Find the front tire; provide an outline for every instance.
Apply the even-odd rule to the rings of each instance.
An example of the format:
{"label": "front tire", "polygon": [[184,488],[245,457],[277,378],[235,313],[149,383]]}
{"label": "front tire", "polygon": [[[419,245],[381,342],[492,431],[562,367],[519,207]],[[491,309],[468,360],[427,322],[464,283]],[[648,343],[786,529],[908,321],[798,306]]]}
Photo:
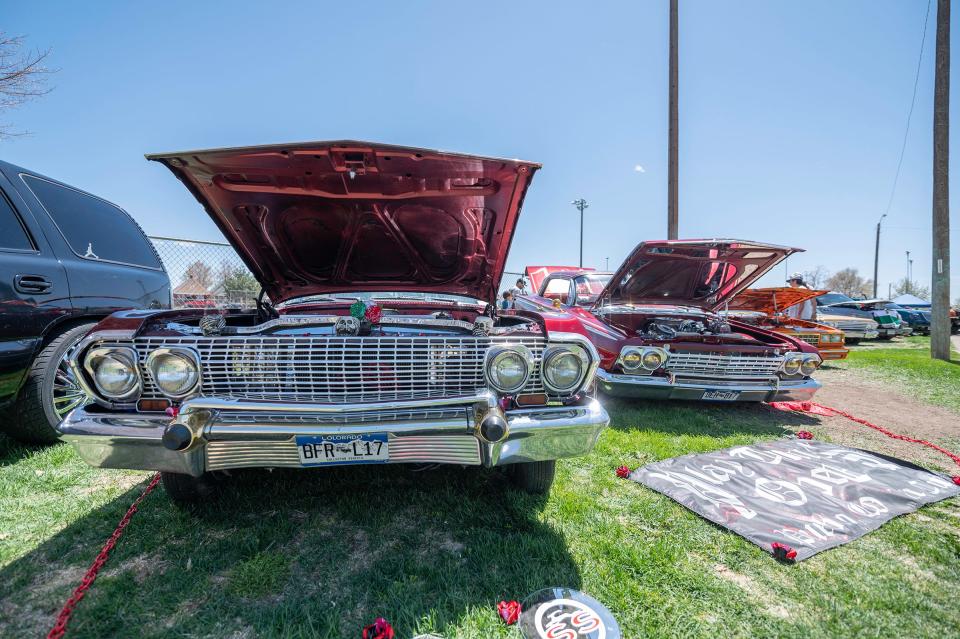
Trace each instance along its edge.
{"label": "front tire", "polygon": [[161,471],[161,481],[165,490],[172,500],[180,504],[191,504],[209,500],[217,491],[219,481],[209,472],[199,477],[178,473]]}
{"label": "front tire", "polygon": [[59,437],[56,427],[70,411],[90,401],[77,382],[67,364],[68,358],[81,339],[88,333],[95,323],[85,323],[69,329],[57,335],[40,351],[27,374],[26,379],[14,404],[3,413],[2,418],[6,424],[5,431],[16,440],[30,444],[48,444],[57,442]]}
{"label": "front tire", "polygon": [[556,460],[512,464],[509,467],[510,478],[517,487],[527,493],[542,495],[549,493],[555,477],[556,467]]}

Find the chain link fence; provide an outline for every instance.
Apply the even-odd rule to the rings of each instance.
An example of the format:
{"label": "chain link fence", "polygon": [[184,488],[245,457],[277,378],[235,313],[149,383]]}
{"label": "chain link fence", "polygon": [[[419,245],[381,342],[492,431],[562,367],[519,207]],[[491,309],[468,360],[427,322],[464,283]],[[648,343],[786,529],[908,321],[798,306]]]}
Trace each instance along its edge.
{"label": "chain link fence", "polygon": [[[236,252],[228,243],[214,242],[157,236],[149,236],[162,260],[171,281],[174,308],[194,308],[253,307],[260,290],[260,286]],[[505,271],[501,285],[501,292],[514,286],[517,278],[524,276],[519,272]]]}
{"label": "chain link fence", "polygon": [[252,307],[260,290],[260,286],[233,248],[227,243],[213,242],[156,236],[150,236],[170,278],[174,308],[211,308],[231,306]]}

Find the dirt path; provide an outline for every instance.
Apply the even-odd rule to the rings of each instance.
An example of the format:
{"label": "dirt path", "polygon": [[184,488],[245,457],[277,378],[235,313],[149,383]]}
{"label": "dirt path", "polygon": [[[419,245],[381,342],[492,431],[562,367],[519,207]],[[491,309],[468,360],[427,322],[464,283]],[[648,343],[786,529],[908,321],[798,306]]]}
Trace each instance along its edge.
{"label": "dirt path", "polygon": [[[821,370],[817,377],[824,385],[815,397],[815,401],[826,406],[838,408],[897,433],[928,440],[960,454],[960,415],[950,410],[922,403],[901,393],[899,389],[890,384],[868,380],[850,371],[834,369]],[[820,423],[830,437],[839,443],[873,450],[925,465],[933,465],[952,474],[957,474],[960,469],[946,457],[926,447],[889,438],[869,428],[840,417],[819,417]]]}

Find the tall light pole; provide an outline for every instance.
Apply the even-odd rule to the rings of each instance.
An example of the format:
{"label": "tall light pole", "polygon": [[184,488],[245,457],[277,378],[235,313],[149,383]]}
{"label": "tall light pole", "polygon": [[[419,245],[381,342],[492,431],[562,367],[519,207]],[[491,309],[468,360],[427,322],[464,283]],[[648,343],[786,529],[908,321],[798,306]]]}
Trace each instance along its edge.
{"label": "tall light pole", "polygon": [[583,250],[584,210],[589,206],[586,200],[582,198],[570,202],[580,211],[580,260],[579,265],[582,269],[583,263]]}
{"label": "tall light pole", "polygon": [[882,221],[887,215],[885,212],[878,221],[876,228],[875,259],[874,267],[873,290],[873,297],[876,299],[878,295],[878,271],[879,249],[881,226]]}
{"label": "tall light pole", "polygon": [[670,0],[669,17],[669,85],[668,146],[668,239],[678,239],[678,233],[678,0]]}
{"label": "tall light pole", "polygon": [[950,0],[938,0],[935,73],[933,132],[932,240],[931,325],[931,357],[950,362],[950,337],[949,302],[950,279],[949,220],[949,90],[950,68]]}
{"label": "tall light pole", "polygon": [[906,281],[908,288],[910,287],[911,277],[911,265],[912,261],[910,258],[910,250],[905,251],[906,255],[906,263],[907,267],[906,272]]}

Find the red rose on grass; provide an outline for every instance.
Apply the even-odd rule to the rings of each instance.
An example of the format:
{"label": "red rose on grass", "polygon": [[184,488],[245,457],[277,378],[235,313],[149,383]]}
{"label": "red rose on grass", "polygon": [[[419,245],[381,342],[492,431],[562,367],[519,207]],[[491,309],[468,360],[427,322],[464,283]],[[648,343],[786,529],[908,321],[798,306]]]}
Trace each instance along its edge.
{"label": "red rose on grass", "polygon": [[813,434],[811,432],[807,431],[800,431],[796,433],[798,438],[806,440],[810,440],[814,438]]}
{"label": "red rose on grass", "polygon": [[793,561],[796,559],[797,553],[794,549],[787,545],[778,542],[774,542],[770,545],[775,558],[782,561]]}
{"label": "red rose on grass", "polygon": [[616,472],[617,477],[624,479],[629,478],[631,473],[630,468],[624,465],[620,465],[622,466],[617,467]]}
{"label": "red rose on grass", "polygon": [[499,615],[506,625],[512,625],[517,622],[521,613],[521,606],[517,601],[513,600],[514,601],[500,601],[497,605],[497,610]]}
{"label": "red rose on grass", "polygon": [[386,619],[379,617],[371,624],[363,628],[362,635],[362,639],[394,639],[394,631],[392,627]]}

